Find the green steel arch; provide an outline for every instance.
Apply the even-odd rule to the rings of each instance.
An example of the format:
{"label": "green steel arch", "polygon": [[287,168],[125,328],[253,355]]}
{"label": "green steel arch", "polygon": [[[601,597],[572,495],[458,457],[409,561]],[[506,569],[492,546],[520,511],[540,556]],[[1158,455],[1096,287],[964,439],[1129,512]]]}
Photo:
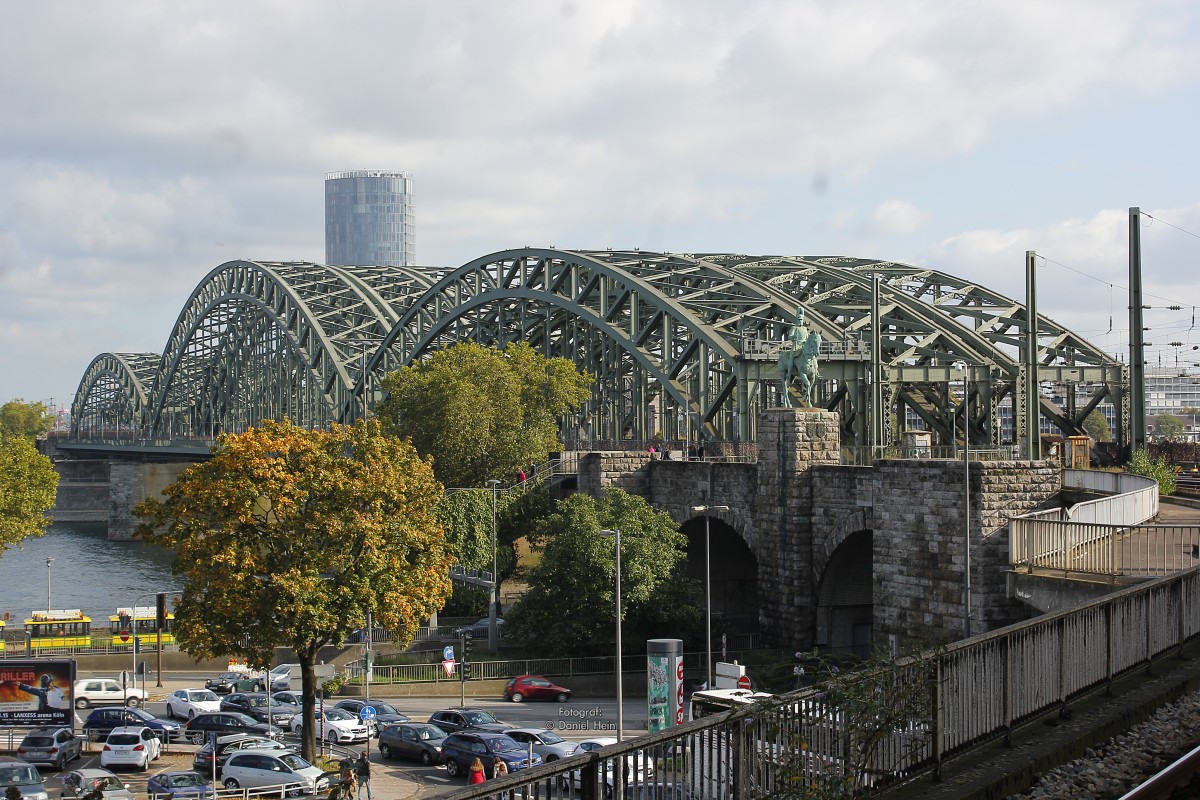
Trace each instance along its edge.
{"label": "green steel arch", "polygon": [[159,353],[103,353],[94,358],[85,370],[72,403],[71,418],[75,438],[85,437],[92,439],[123,438],[127,435],[140,435],[143,419],[150,395],[150,388],[157,370]]}
{"label": "green steel arch", "polygon": [[185,304],[162,354],[125,370],[138,379],[116,377],[123,369],[99,357],[79,385],[76,432],[124,393],[127,420],[150,439],[208,438],[284,415],[310,427],[356,419],[376,397],[374,379],[463,338],[498,345],[525,340],[547,355],[566,357],[597,377],[588,406],[562,425],[566,439],[754,439],[759,412],[782,403],[776,356],[798,305],[823,339],[818,404],[841,413],[845,443],[886,447],[897,440],[891,420],[909,408],[922,417],[943,443],[952,443],[966,413],[973,443],[999,444],[998,408],[1012,398],[1019,432],[1025,430],[1024,387],[1029,380],[1092,387],[1092,400],[1081,409],[1044,403],[1042,412],[1065,432],[1077,433],[1086,414],[1106,397],[1123,408],[1128,372],[1093,346],[1044,317],[1038,318],[1038,364],[1024,364],[1019,353],[1030,323],[1021,303],[942,272],[889,262],[839,257],[690,254],[521,248],[485,255],[454,270],[414,267],[341,267],[298,262],[227,262],[208,274]]}

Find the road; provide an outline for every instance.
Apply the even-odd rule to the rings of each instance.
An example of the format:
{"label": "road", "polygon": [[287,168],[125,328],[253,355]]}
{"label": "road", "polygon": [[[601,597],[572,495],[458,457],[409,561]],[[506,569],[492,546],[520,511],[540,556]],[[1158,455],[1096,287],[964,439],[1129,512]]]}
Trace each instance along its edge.
{"label": "road", "polygon": [[[615,698],[577,698],[567,703],[537,702],[511,703],[499,698],[468,698],[468,706],[486,709],[502,721],[520,727],[551,728],[568,740],[577,741],[594,736],[614,736],[617,716]],[[426,767],[414,762],[381,760],[373,739],[369,745],[373,765],[372,782],[374,791],[390,800],[435,797],[447,794],[466,785],[462,778],[449,779],[443,766]],[[145,773],[122,771],[121,776],[135,794],[145,797],[147,777],[165,769],[190,769],[196,746],[185,742],[170,743],[164,755]],[[163,673],[163,688],[155,688],[152,679],[145,687],[151,699],[144,708],[156,716],[165,716],[165,697],[176,689],[203,686],[207,673]],[[426,720],[435,710],[458,705],[458,698],[432,697],[385,698],[400,711],[415,720]],[[61,775],[50,767],[39,767],[52,799],[61,797]],[[82,758],[70,764],[69,769],[99,766],[99,743],[90,743]],[[626,700],[626,736],[645,732],[630,727],[631,720],[643,721],[644,710],[635,711],[633,702]],[[89,712],[82,708],[77,713],[79,728]],[[109,673],[81,673],[78,677],[103,677]]]}

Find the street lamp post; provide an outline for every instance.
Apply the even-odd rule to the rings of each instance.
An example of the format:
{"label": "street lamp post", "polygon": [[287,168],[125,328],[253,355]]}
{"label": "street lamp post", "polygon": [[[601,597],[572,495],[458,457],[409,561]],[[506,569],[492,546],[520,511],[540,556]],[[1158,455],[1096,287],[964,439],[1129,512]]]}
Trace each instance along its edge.
{"label": "street lamp post", "polygon": [[616,680],[617,728],[616,737],[619,744],[623,739],[624,718],[623,707],[623,695],[621,619],[621,547],[620,530],[601,530],[600,535],[608,537],[614,537],[616,554],[615,563],[615,600],[616,622],[616,667],[615,672]]}
{"label": "street lamp post", "polygon": [[51,565],[54,559],[50,556],[46,556],[47,576],[47,612],[49,612],[51,608]]}
{"label": "street lamp post", "polygon": [[493,561],[491,598],[489,604],[489,621],[488,648],[493,652],[498,651],[498,637],[497,622],[499,599],[498,565],[497,550],[497,518],[496,513],[497,491],[501,481],[492,479],[487,481],[492,491],[492,549]]}
{"label": "street lamp post", "polygon": [[710,535],[710,513],[714,511],[729,511],[730,507],[722,505],[702,505],[692,507],[693,513],[705,513],[705,581],[706,617],[706,685],[709,690],[713,688],[712,666],[713,662],[712,637],[712,621]]}

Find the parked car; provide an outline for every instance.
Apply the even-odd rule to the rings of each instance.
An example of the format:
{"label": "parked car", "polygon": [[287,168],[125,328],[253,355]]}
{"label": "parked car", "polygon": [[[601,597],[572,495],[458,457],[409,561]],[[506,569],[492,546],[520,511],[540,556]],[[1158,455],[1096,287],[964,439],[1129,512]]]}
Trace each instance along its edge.
{"label": "parked car", "polygon": [[62,798],[80,798],[95,791],[100,791],[104,800],[135,800],[130,787],[109,770],[97,768],[85,768],[72,771],[61,778]]}
{"label": "parked car", "polygon": [[210,689],[187,688],[174,691],[168,697],[166,703],[166,717],[171,718],[177,717],[190,718],[200,713],[216,712],[220,710],[220,699]]}
{"label": "parked car", "polygon": [[[269,695],[263,692],[235,692],[228,695],[220,704],[220,711],[234,711],[243,713],[260,722],[270,722],[282,728],[289,727],[293,719],[301,710],[297,706],[279,704],[274,702],[273,698],[268,702]],[[270,716],[268,721],[268,711]]]}
{"label": "parked car", "polygon": [[[629,783],[644,783],[655,774],[653,765],[643,752],[636,755],[626,755],[626,772]],[[597,737],[581,740],[576,747],[575,754],[595,751],[609,745],[616,744],[618,739],[612,737]],[[618,766],[610,760],[601,764],[601,778],[607,786],[605,795],[611,798]],[[581,784],[581,770],[576,770],[559,778],[561,787],[568,790]]]}
{"label": "parked car", "polygon": [[292,796],[322,792],[328,788],[328,779],[321,769],[310,764],[298,755],[293,753],[275,754],[250,750],[244,750],[232,754],[226,762],[222,772],[222,785],[228,789],[292,786],[288,793]]}
{"label": "parked car", "polygon": [[145,692],[133,686],[128,686],[123,689],[120,682],[114,678],[90,678],[76,681],[74,688],[75,704],[77,708],[86,708],[92,705],[115,704],[136,707],[145,701]]}
{"label": "parked car", "polygon": [[300,664],[279,664],[271,669],[268,675],[270,682],[270,689],[272,692],[279,691],[286,691],[291,689],[291,670],[300,668]]}
{"label": "parked car", "polygon": [[284,705],[293,705],[297,707],[302,707],[302,696],[299,692],[285,691],[277,691],[272,694],[272,701]]}
{"label": "parked car", "polygon": [[7,791],[8,787],[16,787],[19,791],[23,800],[48,800],[49,796],[39,772],[34,766],[20,759],[9,757],[0,757],[0,791]]}
{"label": "parked car", "polygon": [[385,726],[380,731],[378,739],[378,748],[381,756],[385,759],[397,758],[401,757],[420,760],[425,766],[442,762],[442,743],[447,735],[440,727],[427,723],[413,723],[407,722]]}
{"label": "parked car", "polygon": [[535,753],[530,760],[527,750],[505,734],[480,731],[464,731],[448,735],[442,743],[442,753],[448,775],[452,778],[459,775],[468,775],[471,763],[478,757],[485,766],[486,777],[492,778],[494,761],[498,757],[504,761],[510,772],[543,764],[541,757]]}
{"label": "parked car", "polygon": [[[454,630],[454,635],[460,638],[469,632],[474,640],[485,639],[489,636],[490,620],[486,617],[480,619],[469,625],[460,627]],[[504,618],[497,617],[496,621],[497,629],[497,637],[501,637]]]}
{"label": "parked car", "polygon": [[[242,750],[255,750],[295,752],[295,748],[276,740],[261,736],[242,734],[232,734],[218,737],[217,742],[217,775],[220,776],[224,763],[232,753]],[[213,748],[211,742],[207,742],[194,753],[192,768],[210,776],[213,771]]]}
{"label": "parked car", "polygon": [[440,710],[431,715],[428,722],[435,725],[448,733],[469,729],[493,732],[505,732],[513,726],[501,722],[485,709],[460,707]]}
{"label": "parked car", "polygon": [[43,727],[28,732],[20,743],[17,752],[18,757],[27,762],[37,764],[47,764],[61,771],[67,762],[78,758],[82,755],[83,738],[75,736],[70,728],[62,727]]}
{"label": "parked car", "polygon": [[188,721],[185,728],[185,737],[192,742],[200,745],[207,739],[210,732],[215,732],[219,735],[238,733],[253,734],[274,738],[282,734],[282,730],[274,726],[259,722],[239,712],[218,712],[197,715]]}
{"label": "parked car", "polygon": [[109,732],[118,727],[133,726],[142,726],[150,728],[162,739],[169,741],[177,740],[182,734],[182,727],[176,722],[158,719],[144,709],[138,708],[118,708],[96,708],[89,714],[83,725],[83,731],[85,735],[96,741],[104,740]]}
{"label": "parked car", "polygon": [[207,680],[205,684],[205,688],[215,693],[222,694],[237,691],[253,691],[258,689],[261,683],[260,679],[249,675],[245,672],[227,671]]}
{"label": "parked car", "polygon": [[515,702],[521,702],[526,699],[552,700],[562,703],[567,702],[571,696],[571,690],[553,683],[541,676],[523,675],[509,679],[505,686],[504,693],[506,699]]}
{"label": "parked car", "polygon": [[[360,719],[341,709],[332,707],[325,708],[318,706],[314,711],[315,720],[318,727],[318,736],[333,744],[341,744],[367,741],[370,736],[370,729]],[[294,735],[301,737],[303,717],[299,715],[293,718],[290,729]]]}
{"label": "parked car", "polygon": [[213,786],[209,784],[201,773],[195,770],[167,770],[154,775],[147,781],[147,794],[152,798],[158,795],[167,795],[173,800],[180,800],[184,798],[193,798],[197,800],[213,800],[215,793]]}
{"label": "parked car", "polygon": [[549,763],[573,754],[576,750],[576,744],[566,740],[551,730],[539,728],[515,728],[505,731],[507,735],[528,749],[531,744],[533,752],[541,756],[545,763]]}
{"label": "parked car", "polygon": [[146,726],[128,726],[113,729],[108,735],[100,755],[100,767],[107,768],[118,766],[133,766],[143,771],[147,769],[151,761],[155,760],[161,755],[161,744],[156,732]]}
{"label": "parked car", "polygon": [[385,701],[361,699],[344,699],[337,703],[336,707],[344,710],[356,717],[361,718],[361,712],[363,708],[369,706],[375,710],[374,722],[369,722],[368,726],[371,730],[372,735],[376,735],[381,728],[394,724],[411,722],[410,718]]}

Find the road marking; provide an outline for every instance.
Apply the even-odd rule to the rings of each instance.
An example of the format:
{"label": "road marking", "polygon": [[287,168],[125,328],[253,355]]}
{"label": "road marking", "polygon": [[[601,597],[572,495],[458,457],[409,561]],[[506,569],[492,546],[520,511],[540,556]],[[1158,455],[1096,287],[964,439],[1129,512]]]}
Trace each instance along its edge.
{"label": "road marking", "polygon": [[448,783],[450,782],[450,778],[433,775],[427,775],[425,779]]}

